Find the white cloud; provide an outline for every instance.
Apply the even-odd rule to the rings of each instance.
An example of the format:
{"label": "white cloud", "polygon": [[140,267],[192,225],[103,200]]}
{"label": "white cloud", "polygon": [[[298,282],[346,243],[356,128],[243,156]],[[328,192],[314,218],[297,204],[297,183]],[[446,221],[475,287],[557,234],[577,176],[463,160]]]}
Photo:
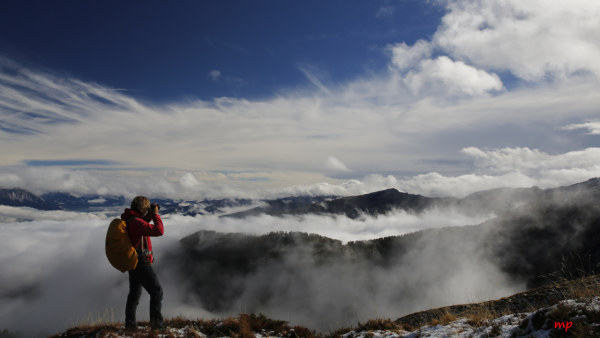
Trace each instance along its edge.
{"label": "white cloud", "polygon": [[577,0],[573,1],[543,0],[521,1],[517,0],[501,1],[484,1],[474,0],[462,1],[448,0],[447,4],[449,12],[442,18],[442,23],[434,37],[435,44],[459,60],[463,60],[479,68],[501,71],[508,70],[518,77],[528,81],[540,81],[548,77],[562,79],[586,71],[600,78],[600,39],[597,33],[600,29],[600,23],[597,19],[600,14],[600,5],[597,1]]}
{"label": "white cloud", "polygon": [[218,70],[211,70],[208,75],[211,80],[213,81],[217,81],[221,76],[221,72]]}
{"label": "white cloud", "polygon": [[[21,187],[38,194],[50,191],[65,191],[77,194],[98,194],[121,195],[131,198],[141,194],[153,198],[166,197],[175,199],[238,198],[265,199],[304,195],[326,195],[343,196],[358,195],[390,188],[396,188],[401,191],[428,196],[452,196],[461,197],[480,190],[502,187],[525,187],[538,186],[542,188],[550,188],[582,182],[595,177],[600,177],[600,165],[597,161],[600,156],[600,148],[590,148],[558,154],[550,154],[536,149],[522,148],[482,149],[468,146],[462,153],[471,160],[474,166],[472,172],[459,175],[446,175],[434,171],[408,176],[372,174],[356,179],[343,180],[297,173],[290,178],[286,173],[249,172],[229,173],[161,171],[109,171],[53,168],[13,168],[0,170],[0,187]],[[24,215],[10,214],[8,219],[20,219]],[[344,168],[333,162],[338,170]]]}
{"label": "white cloud", "polygon": [[388,18],[393,17],[395,12],[395,8],[391,6],[383,6],[379,8],[378,9],[375,14],[375,17],[380,18]]}
{"label": "white cloud", "polygon": [[395,186],[410,192],[416,192],[431,196],[446,196],[451,195],[459,197],[481,190],[499,187],[526,187],[537,186],[541,188],[551,188],[578,183],[596,177],[600,177],[600,165],[597,160],[600,156],[600,148],[592,148],[553,155],[535,149],[523,148],[510,148],[486,150],[470,147],[462,151],[474,159],[475,173],[451,177],[433,173],[419,175],[398,181]]}
{"label": "white cloud", "polygon": [[478,170],[492,174],[504,174],[514,172],[519,172],[527,174],[533,177],[537,177],[541,178],[545,173],[573,169],[587,171],[591,173],[596,173],[600,166],[597,160],[600,156],[600,148],[590,148],[579,151],[574,151],[562,154],[552,155],[543,152],[536,149],[522,148],[508,148],[484,151],[472,147],[462,150],[467,154],[473,157]]}
{"label": "white cloud", "polygon": [[445,56],[441,56],[434,60],[423,60],[418,70],[409,72],[406,76],[404,81],[415,95],[425,90],[431,95],[431,93],[438,93],[454,95],[467,95],[472,96],[485,94],[492,91],[498,91],[503,89],[503,84],[499,77],[495,74],[490,74],[480,69],[477,69],[460,61],[456,62]]}
{"label": "white cloud", "polygon": [[182,230],[189,231],[199,224],[202,224],[202,229],[228,233],[241,233],[261,235],[279,231],[290,232],[303,232],[317,234],[345,242],[375,239],[390,236],[403,235],[424,229],[478,224],[493,215],[469,216],[450,210],[431,210],[420,215],[404,212],[393,213],[389,215],[375,218],[366,216],[358,219],[350,219],[344,216],[326,216],[308,215],[296,217],[292,216],[283,218],[264,215],[242,219],[230,218],[221,218],[217,216],[202,216],[192,217],[177,215],[170,216],[167,221],[183,226],[177,230],[177,236],[186,234]]}
{"label": "white cloud", "polygon": [[600,156],[600,148],[589,148],[579,151],[575,151],[552,155],[536,149],[523,148],[481,149],[474,147],[464,148],[463,153],[472,159],[475,167],[474,172],[462,175],[450,176],[432,172],[406,177],[396,177],[392,175],[369,175],[359,180],[351,180],[341,184],[323,184],[291,187],[285,191],[297,194],[308,193],[318,195],[357,195],[391,188],[410,193],[441,197],[447,196],[462,197],[474,192],[501,187],[530,187],[537,186],[544,189],[569,185],[585,181],[591,178],[600,177],[600,165],[597,160]]}
{"label": "white cloud", "polygon": [[230,75],[223,74],[220,70],[214,70],[209,71],[208,76],[209,79],[214,82],[227,85],[233,87],[238,88],[247,85],[247,83],[244,79]]}
{"label": "white cloud", "polygon": [[478,170],[492,174],[502,174],[516,171],[519,172],[526,172],[536,168],[545,168],[547,164],[553,157],[536,149],[522,148],[507,148],[496,150],[486,151],[473,147],[463,149],[463,152],[475,159],[475,163]]}
{"label": "white cloud", "polygon": [[81,220],[86,222],[105,218],[105,214],[100,212],[96,213],[89,213],[65,211],[60,210],[46,211],[23,207],[15,207],[0,205],[0,223],[8,223],[22,221],[38,220],[65,221]]}
{"label": "white cloud", "polygon": [[400,81],[404,82],[414,95],[423,96],[433,96],[442,97],[460,95],[476,96],[490,92],[502,90],[503,86],[501,79],[495,74],[476,68],[461,61],[455,61],[444,55],[431,59],[435,46],[431,41],[419,40],[414,45],[408,46],[405,42],[388,46],[388,50],[391,50],[391,72],[399,74]]}
{"label": "white cloud", "polygon": [[298,67],[298,68],[312,84],[324,93],[330,95],[331,93],[328,87],[323,83],[321,78],[324,72],[322,71],[318,71],[314,66],[302,65]]}
{"label": "white cloud", "polygon": [[572,130],[587,129],[589,135],[600,135],[600,121],[589,121],[591,122],[586,122],[582,123],[572,124],[562,127],[563,130]]}
{"label": "white cloud", "polygon": [[185,173],[180,179],[179,181],[182,186],[186,188],[192,188],[198,185],[199,183],[195,176],[191,173]]}
{"label": "white cloud", "polygon": [[336,171],[341,171],[345,172],[349,171],[348,167],[342,162],[338,159],[330,155],[325,163],[325,167],[327,170]]}
{"label": "white cloud", "polygon": [[413,46],[409,46],[404,42],[388,46],[388,49],[391,50],[392,56],[391,62],[395,68],[401,71],[405,71],[414,67],[418,66],[421,61],[430,57],[433,48],[430,42],[423,40],[418,40]]}

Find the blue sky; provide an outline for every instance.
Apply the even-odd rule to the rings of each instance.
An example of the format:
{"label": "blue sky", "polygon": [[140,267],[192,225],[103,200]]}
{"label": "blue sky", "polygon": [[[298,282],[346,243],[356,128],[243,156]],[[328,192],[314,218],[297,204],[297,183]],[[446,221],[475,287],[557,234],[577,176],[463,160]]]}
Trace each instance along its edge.
{"label": "blue sky", "polygon": [[125,90],[133,96],[151,100],[166,101],[190,97],[210,100],[222,96],[250,98],[271,96],[284,89],[306,85],[307,79],[302,69],[324,70],[330,83],[344,82],[369,72],[379,73],[386,70],[388,57],[384,52],[386,46],[397,41],[412,42],[434,34],[444,8],[419,1],[261,1],[183,1],[176,4],[154,1],[142,3],[117,1],[95,2],[62,1],[56,2],[32,2],[10,1],[3,7],[1,47],[13,56],[58,71],[64,71],[78,78]]}
{"label": "blue sky", "polygon": [[200,196],[268,195],[313,193],[354,194],[392,187],[426,195],[462,195],[480,189],[502,186],[552,186],[573,183],[600,175],[598,142],[600,135],[600,37],[600,3],[592,1],[443,0],[427,1],[249,1],[157,2],[5,1],[0,12],[0,169],[0,187],[20,186],[36,191],[59,190],[86,193],[133,194],[147,188],[146,194]]}

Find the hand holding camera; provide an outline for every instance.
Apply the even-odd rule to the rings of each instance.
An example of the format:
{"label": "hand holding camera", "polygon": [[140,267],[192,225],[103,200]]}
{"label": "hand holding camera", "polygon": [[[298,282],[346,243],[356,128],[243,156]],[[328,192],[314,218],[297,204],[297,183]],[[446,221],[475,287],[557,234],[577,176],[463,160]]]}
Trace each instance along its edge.
{"label": "hand holding camera", "polygon": [[150,212],[153,214],[158,214],[158,212],[160,209],[160,205],[159,205],[156,203],[152,203],[150,207]]}

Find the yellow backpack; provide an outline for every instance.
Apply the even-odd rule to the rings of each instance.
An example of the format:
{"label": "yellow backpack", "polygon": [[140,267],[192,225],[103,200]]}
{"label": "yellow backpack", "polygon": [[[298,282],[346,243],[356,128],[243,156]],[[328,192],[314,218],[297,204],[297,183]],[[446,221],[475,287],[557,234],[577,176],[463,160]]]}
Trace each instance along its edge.
{"label": "yellow backpack", "polygon": [[127,271],[135,269],[138,263],[138,255],[134,247],[132,246],[130,238],[127,232],[127,226],[126,222],[120,219],[114,219],[110,224],[107,231],[105,245],[105,249],[106,255],[111,265],[123,273]]}

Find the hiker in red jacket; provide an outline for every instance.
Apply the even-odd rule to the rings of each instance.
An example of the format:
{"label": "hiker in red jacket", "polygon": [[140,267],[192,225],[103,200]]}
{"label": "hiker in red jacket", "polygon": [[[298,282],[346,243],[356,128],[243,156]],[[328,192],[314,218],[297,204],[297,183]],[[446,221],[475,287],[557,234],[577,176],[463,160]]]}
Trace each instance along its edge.
{"label": "hiker in red jacket", "polygon": [[151,205],[149,199],[143,196],[138,196],[133,199],[130,209],[126,209],[120,218],[127,223],[127,230],[132,244],[135,248],[138,255],[138,263],[135,269],[128,271],[129,275],[129,292],[126,304],[126,315],[125,326],[129,329],[136,329],[136,310],[142,291],[142,287],[150,294],[150,321],[152,329],[161,329],[164,327],[163,318],[161,312],[161,304],[163,296],[163,292],[157,276],[151,265],[154,260],[152,253],[152,245],[149,237],[163,236],[164,228],[160,215],[158,213],[160,207],[156,204]]}

